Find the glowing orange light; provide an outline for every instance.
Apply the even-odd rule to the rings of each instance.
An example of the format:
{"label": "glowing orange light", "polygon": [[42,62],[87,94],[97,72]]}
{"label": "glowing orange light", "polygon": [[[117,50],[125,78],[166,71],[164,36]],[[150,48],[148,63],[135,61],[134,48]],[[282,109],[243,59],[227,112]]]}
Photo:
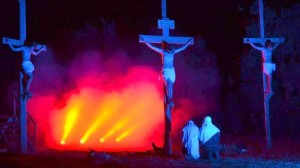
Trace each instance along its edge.
{"label": "glowing orange light", "polygon": [[120,136],[116,138],[116,142],[119,142],[127,136],[128,136],[129,132],[130,131],[125,131],[125,132],[120,135]]}
{"label": "glowing orange light", "polygon": [[102,138],[103,141],[108,138],[112,135],[118,130],[124,126],[128,121],[127,117],[126,119],[124,119],[121,121],[119,123],[109,130],[109,132],[103,136],[100,140],[100,143]]}
{"label": "glowing orange light", "polygon": [[107,97],[105,97],[102,103],[103,105],[99,107],[97,111],[98,111],[98,115],[92,125],[85,134],[82,139],[84,141],[86,141],[92,133],[94,133],[101,124],[110,117],[112,113],[114,113],[116,109],[120,106],[121,103],[116,94],[109,94],[111,95],[107,95]]}
{"label": "glowing orange light", "polygon": [[[50,140],[55,142],[53,146],[59,149],[85,149],[87,145],[91,148],[99,150],[103,149],[114,150],[120,150],[136,148],[148,148],[150,142],[155,138],[155,142],[161,141],[161,137],[157,136],[158,132],[164,132],[159,127],[163,122],[163,105],[161,87],[157,87],[157,73],[153,73],[151,79],[148,79],[150,73],[137,67],[137,70],[121,77],[112,76],[112,82],[98,78],[88,77],[87,80],[79,80],[92,84],[87,86],[78,83],[74,91],[67,95],[66,100],[60,102],[65,106],[60,106],[51,111],[52,116],[50,126],[50,130],[54,138]],[[94,85],[100,80],[100,84]],[[65,146],[60,146],[65,143]]]}
{"label": "glowing orange light", "polygon": [[66,120],[66,122],[64,128],[64,133],[61,141],[63,141],[64,142],[70,133],[73,127],[76,122],[78,117],[79,109],[78,107],[75,107],[71,109],[67,115]]}

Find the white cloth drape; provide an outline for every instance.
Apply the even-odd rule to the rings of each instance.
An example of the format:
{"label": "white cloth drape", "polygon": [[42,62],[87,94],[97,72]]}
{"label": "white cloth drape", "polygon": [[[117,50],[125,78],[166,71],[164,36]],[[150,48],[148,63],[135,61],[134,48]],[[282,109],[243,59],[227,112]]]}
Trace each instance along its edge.
{"label": "white cloth drape", "polygon": [[194,159],[198,159],[200,158],[199,147],[199,142],[198,138],[199,134],[199,128],[195,125],[193,121],[190,120],[187,124],[183,129],[183,134],[182,143],[184,144],[185,148],[187,151],[187,153],[191,155]]}
{"label": "white cloth drape", "polygon": [[199,134],[199,140],[204,144],[214,135],[219,132],[221,131],[213,124],[212,123],[211,117],[207,116],[207,118],[206,116],[203,122],[202,127],[200,127]]}

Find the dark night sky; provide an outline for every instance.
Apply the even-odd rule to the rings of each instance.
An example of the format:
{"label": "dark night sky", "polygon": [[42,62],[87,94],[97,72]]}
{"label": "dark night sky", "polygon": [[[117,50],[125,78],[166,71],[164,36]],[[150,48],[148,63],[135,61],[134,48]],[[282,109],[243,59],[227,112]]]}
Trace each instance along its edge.
{"label": "dark night sky", "polygon": [[[101,28],[100,17],[108,20],[115,19],[118,32],[122,37],[131,36],[129,37],[137,36],[141,33],[145,33],[150,29],[156,28],[157,19],[161,19],[161,11],[160,0],[156,0],[149,2],[142,2],[135,0],[129,0],[125,1],[117,0],[111,0],[106,2],[95,0],[67,0],[63,1],[57,0],[47,0],[43,1],[33,0],[27,0],[27,36],[29,40],[41,41],[49,45],[56,43],[62,38],[60,35],[61,31],[67,31],[71,32],[88,24]],[[223,48],[227,48],[223,43],[229,39],[234,43],[238,43],[236,38],[242,37],[244,32],[245,20],[248,16],[248,10],[253,0],[233,0],[220,3],[216,0],[209,1],[199,0],[192,0],[182,1],[176,0],[167,2],[167,14],[169,18],[175,20],[176,28],[175,30],[181,34],[194,36],[199,35],[208,41],[208,45],[214,50]],[[17,0],[8,1],[1,0],[1,36],[18,37],[18,4]],[[278,0],[267,0],[266,5],[271,7],[286,6],[295,1],[289,0],[282,2]],[[243,13],[238,9],[244,9]]]}
{"label": "dark night sky", "polygon": [[[117,0],[111,0],[106,2],[95,0],[67,0],[63,1],[55,0],[42,1],[34,0],[27,0],[27,19],[28,38],[40,40],[47,43],[56,42],[57,38],[52,38],[62,29],[66,29],[72,31],[82,27],[87,24],[95,26],[101,27],[101,23],[98,18],[113,19],[116,21],[119,28],[119,33],[131,36],[137,34],[145,32],[151,28],[156,27],[156,21],[161,18],[160,0],[156,0],[149,2],[142,2],[135,0],[129,0],[125,1]],[[218,1],[191,0],[183,1],[176,0],[168,2],[167,14],[170,19],[174,19],[176,24],[176,30],[179,29],[182,34],[196,35],[199,34],[204,37],[215,42],[223,40],[214,40],[221,35],[233,37],[235,32],[236,36],[240,36],[243,32],[243,27],[239,26],[243,13],[238,10],[238,6],[247,10],[253,0],[233,0],[222,3]],[[1,36],[5,35],[18,36],[18,4],[17,0],[9,1],[1,0]],[[289,1],[281,2],[278,0],[270,0],[265,3],[273,7],[289,4]]]}
{"label": "dark night sky", "polygon": [[[58,52],[63,52],[67,45],[66,40],[70,34],[77,30],[82,28],[88,24],[100,29],[103,27],[100,17],[108,21],[114,20],[116,24],[117,35],[125,42],[129,39],[138,39],[138,34],[146,34],[156,28],[157,19],[161,19],[161,0],[148,1],[130,0],[111,0],[106,2],[95,0],[27,0],[27,39],[46,44]],[[247,21],[250,17],[249,8],[253,0],[233,0],[229,1],[209,0],[186,0],[184,1],[174,0],[167,2],[167,14],[169,18],[175,20],[176,29],[170,32],[171,35],[183,35],[203,38],[207,43],[207,49],[217,53],[221,68],[230,66],[232,63],[245,47],[242,43],[242,39]],[[5,37],[18,38],[19,34],[19,25],[18,17],[19,13],[17,0],[0,0],[0,21],[1,23],[0,36]],[[1,52],[0,64],[1,91],[5,93],[5,87],[10,84],[12,70],[11,63],[17,54],[12,52],[7,45],[0,45],[0,54]],[[279,0],[267,0],[266,5],[275,9],[281,6],[288,6],[296,1],[293,0],[286,0],[283,2]],[[61,60],[66,58],[57,58]],[[225,69],[224,73],[228,73]]]}

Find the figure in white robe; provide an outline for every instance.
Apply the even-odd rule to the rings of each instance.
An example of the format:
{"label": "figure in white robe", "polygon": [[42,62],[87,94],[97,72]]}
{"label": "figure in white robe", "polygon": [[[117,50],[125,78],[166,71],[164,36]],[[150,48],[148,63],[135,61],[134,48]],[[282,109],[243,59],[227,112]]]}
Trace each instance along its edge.
{"label": "figure in white robe", "polygon": [[212,157],[213,153],[215,155],[217,159],[221,159],[220,158],[218,147],[219,142],[220,138],[220,131],[212,122],[212,120],[210,116],[206,116],[204,119],[202,126],[200,127],[199,134],[199,139],[201,143],[202,144],[203,144],[205,151],[205,153],[207,153],[209,159],[211,160],[213,156]]}
{"label": "figure in white robe", "polygon": [[190,120],[183,129],[183,135],[182,142],[184,146],[186,153],[186,157],[192,157],[192,159],[198,159],[200,158],[199,147],[199,142],[198,138],[199,134],[199,129],[197,125],[196,126],[192,120]]}

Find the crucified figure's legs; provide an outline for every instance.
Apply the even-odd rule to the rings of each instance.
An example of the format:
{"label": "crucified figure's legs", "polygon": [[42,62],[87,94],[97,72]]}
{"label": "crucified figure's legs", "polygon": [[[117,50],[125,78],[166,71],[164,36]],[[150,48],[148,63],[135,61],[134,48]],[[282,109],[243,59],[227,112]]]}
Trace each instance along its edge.
{"label": "crucified figure's legs", "polygon": [[23,80],[22,78],[23,89],[24,95],[27,96],[31,97],[32,96],[29,90],[33,77],[34,66],[31,61],[24,61],[22,62],[22,66]]}
{"label": "crucified figure's legs", "polygon": [[165,95],[167,104],[170,104],[172,107],[174,104],[172,101],[173,87],[173,83],[170,79],[166,79],[168,80],[165,80],[164,84],[165,83],[164,89],[165,93]]}
{"label": "crucified figure's legs", "polygon": [[31,73],[25,73],[23,76],[23,81],[22,79],[23,83],[24,93],[26,96],[31,96],[31,94],[29,90],[33,77],[33,74]]}
{"label": "crucified figure's legs", "polygon": [[263,74],[263,78],[264,92],[267,93],[273,93],[272,88],[272,75],[268,75],[264,73]]}

